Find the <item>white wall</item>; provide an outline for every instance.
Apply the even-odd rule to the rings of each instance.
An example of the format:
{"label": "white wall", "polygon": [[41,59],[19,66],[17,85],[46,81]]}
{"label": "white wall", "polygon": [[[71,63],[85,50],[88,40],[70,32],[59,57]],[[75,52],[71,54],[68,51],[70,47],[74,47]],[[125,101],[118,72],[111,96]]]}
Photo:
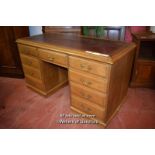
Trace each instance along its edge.
{"label": "white wall", "polygon": [[41,34],[42,34],[42,26],[29,26],[30,37],[31,36]]}

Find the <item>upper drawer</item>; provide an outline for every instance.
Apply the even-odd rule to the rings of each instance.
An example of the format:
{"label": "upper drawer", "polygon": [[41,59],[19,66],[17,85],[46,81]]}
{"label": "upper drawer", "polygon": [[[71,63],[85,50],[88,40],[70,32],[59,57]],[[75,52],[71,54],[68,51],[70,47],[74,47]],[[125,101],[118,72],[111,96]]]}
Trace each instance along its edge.
{"label": "upper drawer", "polygon": [[65,54],[59,53],[49,50],[42,49],[38,49],[39,53],[39,57],[42,59],[55,64],[59,64],[60,66],[67,67],[68,65],[68,56]]}
{"label": "upper drawer", "polygon": [[18,44],[18,48],[20,52],[21,53],[26,55],[37,56],[38,56],[38,52],[36,47],[29,46],[20,44]]}
{"label": "upper drawer", "polygon": [[37,69],[37,67],[38,69],[40,65],[39,64],[39,60],[33,57],[32,57],[25,55],[21,54],[20,56],[23,64]]}
{"label": "upper drawer", "polygon": [[69,63],[70,67],[74,68],[87,72],[102,76],[103,77],[107,77],[107,74],[109,70],[109,66],[108,64],[96,62],[94,61],[81,58],[70,56],[69,59]]}

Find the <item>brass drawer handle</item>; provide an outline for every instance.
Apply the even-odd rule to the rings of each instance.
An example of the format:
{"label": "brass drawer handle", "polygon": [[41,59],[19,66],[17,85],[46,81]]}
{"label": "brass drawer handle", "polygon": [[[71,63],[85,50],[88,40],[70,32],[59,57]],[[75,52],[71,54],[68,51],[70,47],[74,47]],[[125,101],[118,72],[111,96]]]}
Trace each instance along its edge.
{"label": "brass drawer handle", "polygon": [[81,93],[81,96],[86,99],[88,100],[92,98],[91,97],[90,95],[87,95],[83,93]]}
{"label": "brass drawer handle", "polygon": [[55,58],[50,56],[48,56],[48,58],[50,61],[54,61]]}
{"label": "brass drawer handle", "polygon": [[86,81],[82,79],[79,81],[81,81],[83,85],[88,86],[90,86],[92,83],[90,81]]}
{"label": "brass drawer handle", "polygon": [[84,110],[90,112],[92,111],[90,108],[86,107],[81,103],[80,105],[83,109]]}
{"label": "brass drawer handle", "polygon": [[89,108],[87,108],[87,111],[91,112],[92,110]]}
{"label": "brass drawer handle", "polygon": [[30,61],[26,64],[31,65],[32,65],[32,62]]}
{"label": "brass drawer handle", "polygon": [[84,64],[80,64],[81,69],[85,71],[89,71],[92,70],[91,66]]}
{"label": "brass drawer handle", "polygon": [[29,74],[32,76],[34,76],[34,73],[32,72]]}

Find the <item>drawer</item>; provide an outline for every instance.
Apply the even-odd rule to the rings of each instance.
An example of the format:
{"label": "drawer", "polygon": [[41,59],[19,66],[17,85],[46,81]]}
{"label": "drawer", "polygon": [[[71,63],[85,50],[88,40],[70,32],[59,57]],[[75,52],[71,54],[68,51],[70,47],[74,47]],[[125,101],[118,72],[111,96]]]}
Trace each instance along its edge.
{"label": "drawer", "polygon": [[90,73],[98,75],[103,77],[107,77],[108,76],[109,66],[108,64],[102,63],[97,62],[81,58],[70,56],[69,59],[69,63],[70,67],[84,71]]}
{"label": "drawer", "polygon": [[53,51],[41,49],[38,49],[39,53],[39,57],[42,59],[52,63],[67,67],[68,65],[68,56],[66,54],[58,53]]}
{"label": "drawer", "polygon": [[23,69],[26,76],[27,75],[34,78],[41,80],[41,75],[40,71],[25,65],[23,65]]}
{"label": "drawer", "polygon": [[85,74],[81,72],[76,72],[78,71],[72,70],[70,68],[69,72],[69,76],[70,80],[82,85],[86,87],[92,88],[102,92],[105,92],[106,94],[107,90],[108,80],[101,77],[90,74],[89,73]]}
{"label": "drawer", "polygon": [[41,69],[40,68],[39,60],[33,57],[21,54],[20,56],[22,61],[23,65],[26,65],[37,69]]}
{"label": "drawer", "polygon": [[106,94],[96,91],[93,89],[85,87],[81,85],[77,84],[73,82],[70,82],[71,92],[76,95],[85,99],[92,102],[93,104],[95,103],[103,107],[105,107],[107,96]]}
{"label": "drawer", "polygon": [[105,109],[103,108],[98,107],[100,106],[95,105],[90,102],[78,97],[74,95],[71,96],[72,103],[71,101],[71,105],[79,110],[81,110],[83,112],[88,113],[86,114],[96,115],[96,119],[98,119],[104,121],[105,113]]}
{"label": "drawer", "polygon": [[43,83],[42,82],[42,81],[34,79],[25,75],[25,79],[27,84],[32,86],[33,87],[43,91],[45,91],[45,88]]}
{"label": "drawer", "polygon": [[36,47],[29,46],[20,44],[18,44],[18,48],[21,54],[29,55],[34,56],[38,56],[38,52]]}

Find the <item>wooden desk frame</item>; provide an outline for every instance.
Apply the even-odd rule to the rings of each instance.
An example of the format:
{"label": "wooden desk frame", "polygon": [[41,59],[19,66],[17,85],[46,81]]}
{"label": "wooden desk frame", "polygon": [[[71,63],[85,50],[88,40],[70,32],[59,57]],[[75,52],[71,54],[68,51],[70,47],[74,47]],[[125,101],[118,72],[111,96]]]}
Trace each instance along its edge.
{"label": "wooden desk frame", "polygon": [[[53,39],[53,36],[44,34],[45,35],[37,37],[44,37],[46,41],[36,41],[36,37],[25,38],[17,40],[19,50],[24,70],[27,86],[31,88],[41,94],[47,96],[66,84],[69,79],[69,83],[71,92],[71,109],[79,113],[90,114],[95,114],[96,116],[95,120],[96,120],[101,124],[105,126],[119,108],[121,103],[127,92],[130,75],[131,71],[134,52],[136,47],[134,43],[129,44],[121,43],[122,45],[110,55],[103,53],[94,52],[90,50],[84,51],[79,48],[75,48],[67,46],[61,46],[60,42],[59,46],[54,43],[48,43],[46,39]],[[60,40],[62,40],[61,37],[65,37],[64,34],[60,34]],[[116,42],[109,41],[109,44],[116,44]],[[90,39],[93,40],[97,44],[99,40]],[[89,39],[88,39],[84,40],[89,42]]]}

